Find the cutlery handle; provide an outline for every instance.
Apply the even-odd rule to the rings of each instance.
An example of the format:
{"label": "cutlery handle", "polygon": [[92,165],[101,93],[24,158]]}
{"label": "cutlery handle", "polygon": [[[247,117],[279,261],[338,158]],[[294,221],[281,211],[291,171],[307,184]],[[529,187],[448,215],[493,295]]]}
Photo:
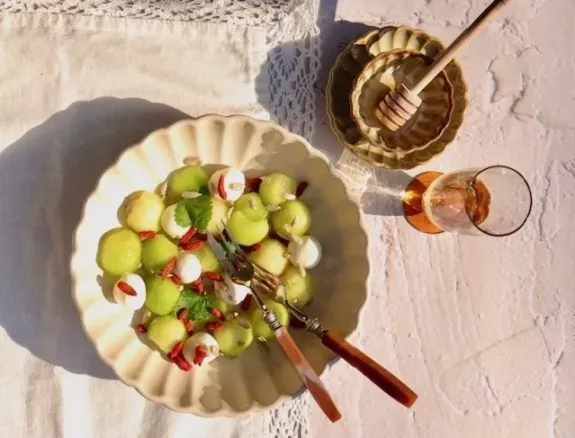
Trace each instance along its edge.
{"label": "cutlery handle", "polygon": [[307,361],[284,326],[274,331],[277,340],[288,358],[293,365],[300,376],[304,384],[308,389],[319,406],[329,419],[334,423],[341,419],[341,414],[329,394],[319,377]]}
{"label": "cutlery handle", "polygon": [[357,369],[381,389],[397,401],[407,407],[411,407],[418,397],[411,389],[391,373],[358,349],[346,341],[338,334],[332,331],[328,330],[321,337],[322,343],[340,356],[351,365]]}

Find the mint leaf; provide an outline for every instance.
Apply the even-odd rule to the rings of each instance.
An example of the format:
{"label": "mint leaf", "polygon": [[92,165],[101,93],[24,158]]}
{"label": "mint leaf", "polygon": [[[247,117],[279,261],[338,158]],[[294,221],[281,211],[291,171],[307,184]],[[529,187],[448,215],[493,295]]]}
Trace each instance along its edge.
{"label": "mint leaf", "polygon": [[211,319],[212,315],[209,310],[213,305],[212,300],[206,295],[200,295],[188,289],[182,290],[182,292],[178,302],[172,311],[172,315],[176,316],[179,310],[183,308],[188,308],[188,319],[195,321],[203,321]]}
{"label": "mint leaf", "polygon": [[200,193],[203,195],[208,195],[210,194],[209,187],[207,186],[203,186],[199,188],[198,191]]}
{"label": "mint leaf", "polygon": [[[203,231],[206,229],[211,218],[212,214],[212,201],[210,196],[203,195],[193,199],[184,199],[178,202],[178,206],[176,209],[176,215],[179,209],[185,209],[189,220],[189,224],[181,226],[191,226]],[[176,221],[178,224],[178,217],[176,217]]]}
{"label": "mint leaf", "polygon": [[183,201],[181,201],[177,203],[175,210],[175,220],[178,225],[183,227],[187,227],[191,225],[192,223],[186,207],[182,202]]}

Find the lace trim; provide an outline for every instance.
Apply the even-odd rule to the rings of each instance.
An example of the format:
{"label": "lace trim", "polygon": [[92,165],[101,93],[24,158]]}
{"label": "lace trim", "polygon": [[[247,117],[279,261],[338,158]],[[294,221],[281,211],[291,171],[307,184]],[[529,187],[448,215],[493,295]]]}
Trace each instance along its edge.
{"label": "lace trim", "polygon": [[31,12],[66,14],[76,14],[118,17],[188,21],[203,21],[255,25],[266,25],[280,22],[283,18],[289,14],[297,2],[293,0],[185,0],[181,1],[165,0],[147,0],[141,1],[129,0],[0,0],[0,10],[8,12]]}

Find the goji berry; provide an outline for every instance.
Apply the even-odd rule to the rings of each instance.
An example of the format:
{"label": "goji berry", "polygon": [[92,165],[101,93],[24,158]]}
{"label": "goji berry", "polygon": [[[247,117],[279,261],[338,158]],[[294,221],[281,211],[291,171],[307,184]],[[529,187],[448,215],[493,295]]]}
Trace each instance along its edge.
{"label": "goji berry", "polygon": [[206,242],[199,240],[195,240],[197,241],[192,241],[182,245],[182,249],[184,249],[186,251],[194,251],[202,247],[205,243]]}
{"label": "goji berry", "polygon": [[203,274],[209,279],[215,281],[222,281],[222,277],[219,273],[211,271],[208,271]]}
{"label": "goji berry", "polygon": [[162,271],[161,275],[162,279],[166,279],[172,272],[174,270],[176,262],[176,257],[172,257],[168,263],[166,265]]}
{"label": "goji berry", "polygon": [[184,345],[182,341],[178,341],[174,346],[170,352],[168,356],[172,359],[180,355]]}
{"label": "goji berry", "polygon": [[222,320],[224,319],[224,315],[223,314],[218,308],[214,307],[210,308],[210,313],[216,318]]}
{"label": "goji berry", "polygon": [[171,281],[175,284],[179,286],[182,285],[182,281],[179,276],[175,275],[177,274],[172,274],[170,277]]}
{"label": "goji berry", "polygon": [[177,318],[180,320],[184,320],[188,318],[189,309],[187,308],[181,308],[177,313]]}
{"label": "goji berry", "polygon": [[194,364],[200,366],[201,366],[204,360],[207,356],[207,352],[205,350],[202,346],[197,346],[195,350]]}
{"label": "goji berry", "polygon": [[180,246],[184,245],[188,242],[189,242],[192,237],[196,234],[197,230],[197,228],[192,227],[181,237],[179,242]]}
{"label": "goji berry", "polygon": [[210,321],[209,323],[208,321],[205,325],[206,330],[211,331],[215,331],[220,330],[223,326],[221,322],[217,321]]}
{"label": "goji berry", "polygon": [[299,183],[296,189],[296,191],[295,195],[299,198],[304,192],[308,186],[308,183],[304,181],[300,183]]}
{"label": "goji berry", "polygon": [[198,294],[202,295],[204,292],[204,285],[202,280],[201,278],[191,283],[191,285]]}
{"label": "goji berry", "polygon": [[156,232],[152,231],[142,231],[138,233],[138,235],[141,241],[147,240],[148,239],[153,238],[156,236]]}
{"label": "goji berry", "polygon": [[252,295],[250,294],[248,294],[240,304],[240,306],[241,310],[246,311],[250,308],[252,300]]}
{"label": "goji berry", "polygon": [[127,283],[123,281],[119,281],[117,285],[120,290],[125,294],[131,296],[137,296],[137,293],[133,287]]}
{"label": "goji berry", "polygon": [[218,192],[219,195],[221,199],[225,200],[227,199],[227,195],[225,191],[224,184],[224,177],[225,176],[221,175],[218,180],[217,188]]}
{"label": "goji berry", "polygon": [[254,178],[248,179],[246,182],[246,188],[250,191],[258,191],[260,186],[262,182],[262,178],[256,177]]}
{"label": "goji berry", "polygon": [[184,325],[188,333],[188,335],[192,335],[193,333],[193,323],[191,320],[187,319],[183,321],[184,323]]}
{"label": "goji berry", "polygon": [[242,246],[242,249],[247,253],[251,253],[256,251],[261,247],[261,243],[257,243],[250,246]]}
{"label": "goji berry", "polygon": [[180,369],[184,371],[188,371],[191,369],[191,365],[181,356],[177,356],[172,359],[174,362]]}

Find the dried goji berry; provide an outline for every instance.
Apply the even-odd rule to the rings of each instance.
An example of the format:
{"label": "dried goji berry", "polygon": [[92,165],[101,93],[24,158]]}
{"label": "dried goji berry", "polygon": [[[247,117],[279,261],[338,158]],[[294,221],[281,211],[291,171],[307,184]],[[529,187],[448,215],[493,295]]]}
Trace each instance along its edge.
{"label": "dried goji berry", "polygon": [[184,249],[186,251],[194,251],[202,247],[205,243],[205,242],[200,240],[196,240],[196,241],[187,242],[186,244],[182,245],[182,249]]}
{"label": "dried goji berry", "polygon": [[191,285],[198,294],[202,295],[204,292],[204,285],[202,280],[201,278],[191,283]]}
{"label": "dried goji berry", "polygon": [[175,284],[179,286],[182,285],[182,281],[179,276],[175,275],[177,274],[172,274],[170,277],[171,281]]}
{"label": "dried goji berry", "polygon": [[184,325],[188,333],[188,335],[192,335],[193,333],[193,323],[191,320],[187,319],[183,321],[184,323]]}
{"label": "dried goji berry", "polygon": [[119,281],[117,285],[120,290],[125,294],[131,296],[137,296],[137,293],[133,287],[127,283],[123,281]]}
{"label": "dried goji berry", "polygon": [[205,325],[206,330],[211,331],[215,331],[220,330],[223,326],[221,322],[217,321],[210,321],[209,323],[208,321]]}
{"label": "dried goji berry", "polygon": [[248,294],[240,304],[240,306],[241,310],[246,311],[250,308],[252,300],[252,295],[250,294]]}
{"label": "dried goji berry", "polygon": [[147,329],[145,325],[141,324],[137,324],[139,325],[136,325],[135,329],[138,333],[142,333],[143,334],[147,333]]}
{"label": "dried goji berry", "polygon": [[242,249],[247,253],[249,253],[257,251],[261,246],[261,244],[259,243],[257,243],[250,246],[242,246]]}
{"label": "dried goji berry", "polygon": [[181,308],[177,313],[177,318],[180,320],[184,320],[188,318],[189,309],[187,308]]}
{"label": "dried goji berry", "polygon": [[181,237],[179,242],[180,246],[184,245],[188,242],[189,242],[192,237],[196,234],[197,230],[197,228],[192,227]]}
{"label": "dried goji berry", "polygon": [[203,361],[207,356],[207,352],[205,350],[202,346],[197,346],[195,350],[194,364],[200,366],[202,365]]}
{"label": "dried goji berry", "polygon": [[308,183],[304,181],[300,183],[299,183],[297,187],[295,195],[299,198],[304,192],[308,186]]}
{"label": "dried goji berry", "polygon": [[178,341],[174,346],[170,352],[168,356],[173,359],[174,358],[180,355],[184,345],[182,341]]}
{"label": "dried goji berry", "polygon": [[224,319],[224,315],[223,314],[218,308],[214,307],[210,308],[210,313],[216,318],[222,320]]}
{"label": "dried goji berry", "polygon": [[208,271],[203,274],[209,279],[215,281],[222,281],[222,277],[219,273],[211,271]]}
{"label": "dried goji berry", "polygon": [[227,195],[225,191],[224,184],[224,177],[225,176],[221,175],[218,180],[217,188],[218,192],[218,196],[219,195],[221,199],[225,200],[227,199]]}
{"label": "dried goji berry", "polygon": [[156,236],[156,232],[152,231],[142,231],[138,233],[138,235],[141,241],[147,240],[148,239],[153,238]]}
{"label": "dried goji berry", "polygon": [[262,179],[258,177],[254,178],[251,178],[246,181],[246,187],[248,191],[258,191],[262,181]]}
{"label": "dried goji berry", "polygon": [[177,356],[172,359],[174,362],[180,369],[184,371],[188,371],[191,369],[191,365],[181,356]]}
{"label": "dried goji berry", "polygon": [[171,274],[175,267],[176,263],[176,257],[172,257],[168,263],[166,265],[162,271],[161,275],[162,279],[165,279]]}

